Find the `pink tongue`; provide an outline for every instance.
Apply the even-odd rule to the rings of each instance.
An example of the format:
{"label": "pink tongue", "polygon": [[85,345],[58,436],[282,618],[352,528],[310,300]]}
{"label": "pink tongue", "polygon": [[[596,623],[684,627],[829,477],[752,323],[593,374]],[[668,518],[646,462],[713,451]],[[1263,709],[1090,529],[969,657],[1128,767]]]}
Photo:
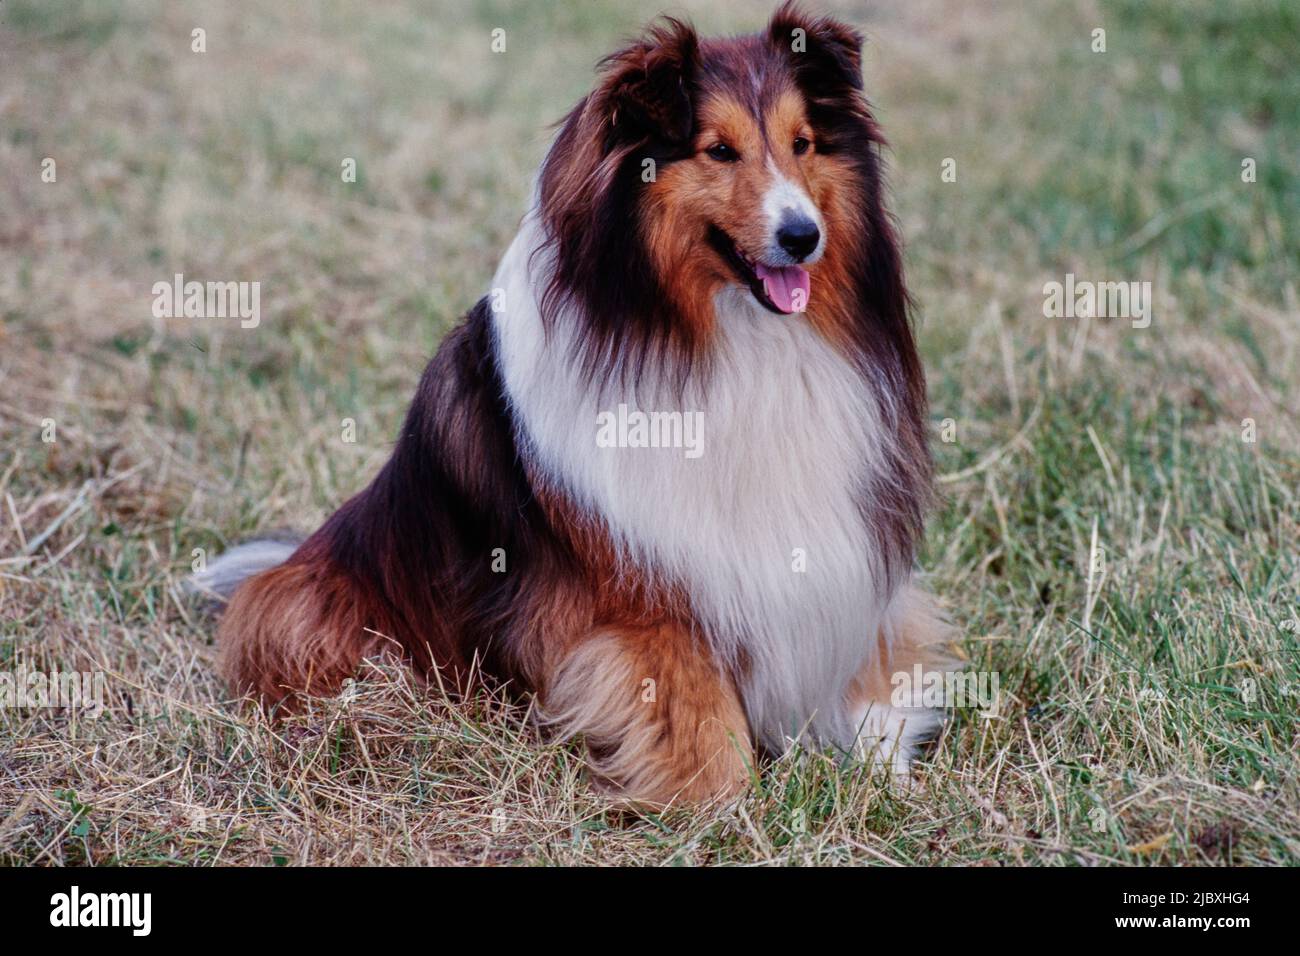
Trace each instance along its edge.
{"label": "pink tongue", "polygon": [[775,306],[786,314],[805,311],[809,303],[810,295],[810,277],[808,272],[800,266],[776,267],[769,267],[761,263],[755,263],[755,274],[763,281],[765,293]]}

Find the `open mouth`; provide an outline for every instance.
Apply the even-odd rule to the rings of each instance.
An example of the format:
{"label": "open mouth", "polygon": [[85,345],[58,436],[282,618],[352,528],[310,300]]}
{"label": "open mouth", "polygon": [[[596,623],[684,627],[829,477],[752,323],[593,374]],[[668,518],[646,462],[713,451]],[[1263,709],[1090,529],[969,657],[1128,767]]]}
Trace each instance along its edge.
{"label": "open mouth", "polygon": [[709,231],[709,241],[729,265],[741,282],[748,286],[757,301],[771,311],[778,314],[788,314],[806,311],[810,297],[810,275],[802,266],[771,266],[748,256],[734,240],[721,228],[711,225]]}

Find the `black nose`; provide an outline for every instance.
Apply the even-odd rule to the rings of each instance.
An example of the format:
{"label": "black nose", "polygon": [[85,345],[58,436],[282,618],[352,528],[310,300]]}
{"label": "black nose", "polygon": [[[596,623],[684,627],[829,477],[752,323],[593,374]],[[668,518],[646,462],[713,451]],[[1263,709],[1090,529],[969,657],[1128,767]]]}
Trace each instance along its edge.
{"label": "black nose", "polygon": [[794,216],[787,214],[782,221],[776,235],[778,244],[797,261],[803,261],[816,249],[820,239],[820,233],[816,225],[811,219],[801,216]]}

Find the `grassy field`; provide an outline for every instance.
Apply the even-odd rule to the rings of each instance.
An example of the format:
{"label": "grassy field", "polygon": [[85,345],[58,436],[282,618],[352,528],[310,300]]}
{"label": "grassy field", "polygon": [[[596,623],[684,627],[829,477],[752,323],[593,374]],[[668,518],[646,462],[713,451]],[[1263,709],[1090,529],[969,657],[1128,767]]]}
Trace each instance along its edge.
{"label": "grassy field", "polygon": [[[641,24],[645,2],[339,1],[316,4],[5,0],[0,18],[0,671],[74,669],[107,674],[107,709],[99,720],[48,709],[0,709],[0,861],[5,863],[1232,864],[1300,863],[1300,659],[1300,300],[1300,12],[1286,0],[1060,0],[973,8],[957,0],[824,4],[868,32],[867,85],[892,146],[891,176],[930,383],[941,493],[921,563],[963,631],[971,666],[1000,675],[997,715],[957,711],[909,790],[822,754],[796,754],[760,768],[756,784],[738,804],[641,816],[618,811],[587,787],[579,749],[541,743],[519,710],[486,698],[454,706],[415,691],[399,671],[364,682],[358,696],[276,726],[232,704],[213,674],[212,624],[180,596],[195,547],[211,553],[260,529],[313,526],[372,475],[384,459],[419,371],[444,332],[483,291],[514,229],[551,123],[589,86],[593,62]],[[261,324],[153,317],[151,285],[173,277],[261,282]],[[1043,285],[1065,277],[1151,282],[1153,322],[1043,317]],[[766,3],[713,0],[670,6],[710,32],[757,29],[771,11]],[[506,53],[490,52],[495,27],[506,29]],[[206,30],[206,53],[191,51],[194,28]],[[342,442],[342,420],[356,421],[356,443]]]}

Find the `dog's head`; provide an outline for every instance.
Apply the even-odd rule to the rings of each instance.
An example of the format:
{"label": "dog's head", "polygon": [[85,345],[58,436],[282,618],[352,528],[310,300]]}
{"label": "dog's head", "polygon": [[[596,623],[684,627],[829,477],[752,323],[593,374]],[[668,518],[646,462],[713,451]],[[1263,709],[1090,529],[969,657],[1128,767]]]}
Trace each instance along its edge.
{"label": "dog's head", "polygon": [[544,304],[549,311],[574,300],[597,333],[602,355],[623,358],[632,343],[706,351],[718,293],[728,287],[744,289],[774,321],[809,321],[827,336],[851,344],[868,336],[872,324],[906,332],[906,304],[896,242],[881,200],[877,131],[861,86],[861,35],[835,19],[810,17],[787,3],[760,34],[731,39],[700,39],[689,26],[669,18],[602,62],[600,85],[568,116],[542,171],[542,214],[557,247],[557,269]]}

